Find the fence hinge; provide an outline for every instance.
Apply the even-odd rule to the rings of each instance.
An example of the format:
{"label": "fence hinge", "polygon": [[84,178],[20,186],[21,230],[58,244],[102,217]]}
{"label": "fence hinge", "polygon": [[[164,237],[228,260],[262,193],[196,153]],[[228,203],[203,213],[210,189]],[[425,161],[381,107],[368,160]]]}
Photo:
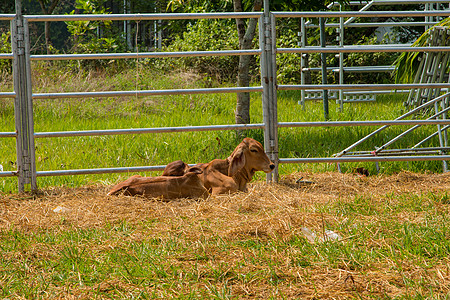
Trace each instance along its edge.
{"label": "fence hinge", "polygon": [[271,24],[270,17],[264,17],[264,31],[265,47],[264,51],[270,51],[272,48],[272,39],[271,28]]}

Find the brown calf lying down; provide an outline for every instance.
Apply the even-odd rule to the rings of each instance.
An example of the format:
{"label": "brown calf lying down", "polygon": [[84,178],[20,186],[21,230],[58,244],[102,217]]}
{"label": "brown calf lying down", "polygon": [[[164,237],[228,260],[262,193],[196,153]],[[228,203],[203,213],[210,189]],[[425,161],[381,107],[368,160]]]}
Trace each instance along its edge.
{"label": "brown calf lying down", "polygon": [[[263,146],[256,140],[249,138],[245,138],[236,148],[230,156],[226,159],[216,159],[208,163],[202,164],[198,164],[194,167],[200,168],[203,172],[198,175],[205,188],[213,194],[221,194],[232,193],[238,191],[246,191],[247,182],[250,182],[253,176],[256,171],[263,171],[267,173],[271,172],[275,167],[274,163],[270,161],[264,150]],[[189,170],[189,166],[180,160],[168,164],[164,171],[163,176],[179,176],[185,174]]]}
{"label": "brown calf lying down", "polygon": [[184,198],[191,197],[196,198],[201,197],[206,198],[209,194],[197,175],[203,172],[201,169],[196,167],[186,169],[186,173],[181,176],[175,176],[141,177],[139,174],[131,177],[125,181],[114,186],[108,194],[109,195],[116,195],[122,193],[125,195],[141,195],[152,198],[162,197],[164,199]]}
{"label": "brown calf lying down", "polygon": [[115,195],[123,192],[126,195],[144,195],[148,197],[161,197],[165,199],[193,197],[207,197],[209,193],[216,194],[224,194],[247,190],[246,185],[252,178],[256,171],[263,171],[267,173],[271,172],[275,167],[274,163],[267,157],[261,144],[255,140],[250,138],[245,138],[227,159],[216,159],[208,163],[198,164],[194,167],[190,167],[181,160],[173,162],[167,165],[162,176],[156,177],[142,177],[138,175],[134,176],[112,188],[108,195]]}

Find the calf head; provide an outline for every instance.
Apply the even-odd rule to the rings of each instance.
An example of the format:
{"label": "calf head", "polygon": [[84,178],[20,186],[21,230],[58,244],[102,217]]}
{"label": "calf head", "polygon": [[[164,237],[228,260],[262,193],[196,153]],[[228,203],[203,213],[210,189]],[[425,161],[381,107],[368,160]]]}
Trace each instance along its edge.
{"label": "calf head", "polygon": [[238,172],[244,168],[250,175],[257,171],[263,171],[267,173],[274,171],[275,165],[269,158],[266,154],[262,145],[257,141],[251,138],[245,138],[236,148],[233,152],[228,159],[229,163],[228,176],[232,177]]}
{"label": "calf head", "polygon": [[181,176],[185,174],[189,169],[189,165],[188,165],[181,160],[180,160],[169,163],[167,166],[166,166],[162,175],[163,176]]}

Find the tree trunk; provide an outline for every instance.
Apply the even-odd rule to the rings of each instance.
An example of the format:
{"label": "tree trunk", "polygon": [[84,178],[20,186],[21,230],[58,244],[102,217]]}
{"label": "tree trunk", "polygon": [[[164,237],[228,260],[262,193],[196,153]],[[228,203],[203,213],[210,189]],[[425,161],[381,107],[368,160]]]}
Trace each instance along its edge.
{"label": "tree trunk", "polygon": [[44,25],[45,27],[45,31],[44,29],[45,35],[45,39],[47,54],[51,54],[50,51],[51,40],[50,39],[50,22],[48,21],[46,21]]}
{"label": "tree trunk", "polygon": [[[51,0],[50,5],[47,9],[45,5],[48,2],[44,0],[38,0],[39,3],[41,7],[43,14],[47,15],[51,15],[56,7],[60,1],[61,0]],[[49,21],[45,21],[45,27],[44,31],[45,35],[45,39],[47,54],[50,54],[50,47],[51,43],[50,32],[50,23]]]}
{"label": "tree trunk", "polygon": [[[256,31],[257,19],[250,19],[248,22],[247,29],[244,19],[236,19],[239,41],[239,50],[251,49],[253,39]],[[250,95],[247,91],[246,93],[237,93],[237,101],[235,115],[235,120],[237,124],[246,124],[250,123]],[[250,83],[249,69],[251,60],[251,56],[247,55],[241,55],[239,58],[239,64],[237,82],[238,87],[248,87]],[[243,12],[242,4],[242,0],[233,0],[234,8],[234,12]],[[262,0],[255,0],[253,6],[253,11],[260,11],[262,7]]]}
{"label": "tree trunk", "polygon": [[[246,124],[250,123],[250,93],[246,92],[247,93],[237,93],[237,101],[235,114],[235,118],[236,124]],[[239,63],[237,82],[238,87],[248,87],[250,83],[249,67],[250,63],[250,56],[240,56]]]}

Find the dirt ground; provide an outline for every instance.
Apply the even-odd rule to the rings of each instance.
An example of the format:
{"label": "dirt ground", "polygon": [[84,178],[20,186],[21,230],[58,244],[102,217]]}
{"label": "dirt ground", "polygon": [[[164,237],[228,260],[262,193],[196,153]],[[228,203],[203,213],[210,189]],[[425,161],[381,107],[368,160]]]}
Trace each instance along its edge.
{"label": "dirt ground", "polygon": [[[369,197],[375,201],[387,197],[415,194],[419,196],[429,193],[445,193],[450,191],[450,174],[422,174],[403,172],[394,175],[362,176],[355,174],[344,174],[333,172],[319,174],[302,172],[282,177],[279,184],[267,184],[263,182],[251,182],[248,193],[211,197],[205,200],[183,199],[168,201],[125,196],[106,196],[110,186],[95,185],[73,189],[59,187],[43,190],[37,195],[0,194],[0,232],[11,228],[28,231],[50,228],[101,228],[106,225],[125,220],[131,224],[138,224],[146,219],[153,218],[157,220],[152,232],[145,234],[159,236],[177,231],[191,240],[206,236],[219,236],[225,239],[236,239],[257,238],[261,240],[275,238],[288,239],[294,235],[303,235],[302,228],[306,227],[320,232],[323,223],[332,224],[339,221],[337,216],[316,211],[316,207],[340,201],[350,201],[356,197]],[[357,290],[363,295],[368,286],[376,295],[405,295],[403,290],[391,283],[402,279],[395,275],[388,280],[384,279],[393,271],[387,266],[379,270],[384,273],[382,278],[378,272],[350,273],[343,267],[336,269],[316,265],[311,267],[309,280],[317,282],[313,288],[309,282],[299,283],[298,290],[284,290],[285,295],[294,298],[302,294],[310,298],[317,294],[319,298],[345,298]],[[450,275],[442,275],[441,289],[447,289],[450,293]],[[401,214],[396,218],[404,218],[413,222],[411,215]],[[253,295],[263,293],[256,285],[252,290]],[[287,269],[285,276],[298,276]],[[203,226],[205,220],[209,220],[207,228]],[[410,269],[411,273],[419,274],[417,270]],[[64,214],[65,222],[61,222],[61,214]],[[442,207],[449,212],[449,205]],[[64,212],[54,212],[58,208]]]}

